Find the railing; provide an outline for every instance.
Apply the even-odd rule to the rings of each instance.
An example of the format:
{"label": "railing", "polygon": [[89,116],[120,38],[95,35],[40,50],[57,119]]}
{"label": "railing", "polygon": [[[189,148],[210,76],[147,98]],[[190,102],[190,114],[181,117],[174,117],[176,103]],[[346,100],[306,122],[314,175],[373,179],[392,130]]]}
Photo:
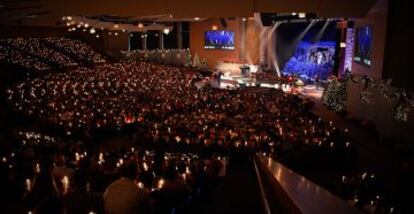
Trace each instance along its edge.
{"label": "railing", "polygon": [[288,213],[317,214],[338,214],[361,213],[358,209],[353,207],[341,199],[297,173],[268,157],[259,155],[255,157],[255,166],[262,195],[263,203],[265,208],[266,214],[271,213]]}

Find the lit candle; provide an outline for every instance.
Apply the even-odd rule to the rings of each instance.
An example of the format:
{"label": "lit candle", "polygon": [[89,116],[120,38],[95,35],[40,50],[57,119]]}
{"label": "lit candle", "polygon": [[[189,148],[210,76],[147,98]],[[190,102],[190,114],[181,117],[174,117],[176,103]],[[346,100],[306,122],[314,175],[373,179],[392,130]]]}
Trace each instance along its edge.
{"label": "lit candle", "polygon": [[164,179],[161,178],[158,182],[157,188],[158,187],[159,189],[163,188],[163,187],[165,183]]}
{"label": "lit candle", "polygon": [[143,165],[144,171],[148,171],[148,166],[144,161]]}
{"label": "lit candle", "polygon": [[40,165],[38,162],[35,167],[35,173],[40,173],[41,172]]}
{"label": "lit candle", "polygon": [[138,184],[137,184],[139,188],[144,189],[144,184],[142,182],[138,182]]}
{"label": "lit candle", "polygon": [[70,183],[69,182],[69,178],[66,176],[64,176],[62,180],[63,188],[64,193],[67,193],[68,192]]}
{"label": "lit candle", "polygon": [[186,174],[191,174],[190,168],[187,166],[186,167]]}
{"label": "lit candle", "polygon": [[31,180],[27,178],[26,181],[26,189],[29,193],[31,190]]}
{"label": "lit candle", "polygon": [[80,156],[78,152],[75,152],[75,160],[78,162],[80,160]]}

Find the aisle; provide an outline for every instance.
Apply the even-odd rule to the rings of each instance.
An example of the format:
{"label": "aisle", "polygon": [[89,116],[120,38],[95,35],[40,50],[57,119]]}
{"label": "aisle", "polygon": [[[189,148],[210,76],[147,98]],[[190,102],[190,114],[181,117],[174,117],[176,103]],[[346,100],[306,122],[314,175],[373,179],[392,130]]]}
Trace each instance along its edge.
{"label": "aisle", "polygon": [[236,214],[253,213],[258,214],[263,213],[260,191],[257,181],[255,172],[251,160],[247,163],[240,163],[238,162],[230,164],[227,179],[213,189],[210,196],[202,201],[194,207],[194,213],[223,214]]}

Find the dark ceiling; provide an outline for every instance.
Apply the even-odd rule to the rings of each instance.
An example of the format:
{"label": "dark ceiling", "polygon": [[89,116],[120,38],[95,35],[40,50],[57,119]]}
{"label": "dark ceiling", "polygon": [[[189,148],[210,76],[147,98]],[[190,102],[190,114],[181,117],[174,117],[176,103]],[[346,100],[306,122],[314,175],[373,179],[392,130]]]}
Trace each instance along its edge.
{"label": "dark ceiling", "polygon": [[67,1],[59,0],[0,0],[0,24],[55,25],[63,15],[74,15],[92,17],[97,16],[118,17],[130,19],[135,21],[142,20],[161,21],[159,22],[172,21],[191,20],[195,17],[209,18],[222,17],[251,17],[256,12],[288,13],[293,12],[313,12],[327,18],[332,17],[355,18],[363,17],[377,0],[71,0]]}

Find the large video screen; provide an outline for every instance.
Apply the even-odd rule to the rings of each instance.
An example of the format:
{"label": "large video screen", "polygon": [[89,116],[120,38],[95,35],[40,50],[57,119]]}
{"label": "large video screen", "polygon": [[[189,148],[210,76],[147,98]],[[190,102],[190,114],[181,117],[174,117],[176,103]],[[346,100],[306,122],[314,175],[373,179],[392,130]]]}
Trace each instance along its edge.
{"label": "large video screen", "polygon": [[217,49],[230,50],[234,50],[234,32],[230,31],[220,30],[221,31],[217,30],[213,31],[206,31],[205,34],[205,43],[204,48],[207,49]]}
{"label": "large video screen", "polygon": [[372,62],[372,27],[370,26],[367,26],[363,27],[357,28],[355,43],[355,50],[354,61],[361,64],[368,66],[371,66]]}

